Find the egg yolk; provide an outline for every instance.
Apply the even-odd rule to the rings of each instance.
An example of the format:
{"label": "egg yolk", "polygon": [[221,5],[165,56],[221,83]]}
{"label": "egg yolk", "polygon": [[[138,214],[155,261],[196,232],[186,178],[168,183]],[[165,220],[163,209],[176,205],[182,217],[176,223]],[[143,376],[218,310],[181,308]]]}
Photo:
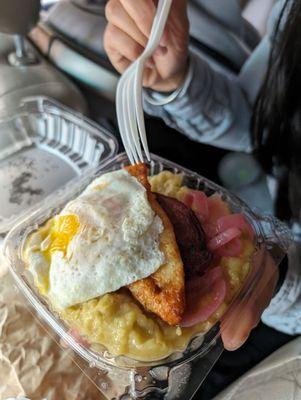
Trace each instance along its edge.
{"label": "egg yolk", "polygon": [[76,234],[79,228],[80,224],[77,215],[64,215],[55,217],[52,221],[52,225],[48,235],[45,241],[49,241],[49,245],[44,249],[43,254],[49,262],[53,253],[57,251],[63,252],[65,256],[66,254],[67,248],[72,239]]}

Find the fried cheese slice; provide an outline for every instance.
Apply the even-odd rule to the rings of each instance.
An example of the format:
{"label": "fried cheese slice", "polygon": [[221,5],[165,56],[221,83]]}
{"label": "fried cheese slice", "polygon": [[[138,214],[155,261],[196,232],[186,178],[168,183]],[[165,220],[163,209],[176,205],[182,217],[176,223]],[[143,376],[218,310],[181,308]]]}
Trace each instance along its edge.
{"label": "fried cheese slice", "polygon": [[164,230],[160,236],[160,248],[165,256],[165,263],[155,273],[148,277],[130,284],[128,287],[132,294],[147,310],[152,312],[158,316],[164,321],[170,325],[176,325],[181,321],[185,306],[185,281],[183,264],[179,249],[176,240],[173,227],[169,219],[153,195],[147,176],[147,167],[143,163],[124,168],[141,183],[146,188],[149,202],[154,212],[161,218],[164,228]]}

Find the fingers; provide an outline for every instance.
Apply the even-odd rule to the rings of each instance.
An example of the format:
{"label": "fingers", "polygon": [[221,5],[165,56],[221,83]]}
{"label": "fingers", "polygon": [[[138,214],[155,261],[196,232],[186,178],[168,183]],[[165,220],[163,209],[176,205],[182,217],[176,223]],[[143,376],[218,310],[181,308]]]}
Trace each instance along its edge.
{"label": "fingers", "polygon": [[154,2],[151,0],[119,0],[125,10],[128,14],[135,22],[139,30],[147,37],[149,37],[154,17],[156,12],[156,8]]}
{"label": "fingers", "polygon": [[[239,308],[237,311],[236,315],[231,315],[230,320],[227,321],[227,327],[225,328],[222,323],[221,331],[221,335],[224,346],[226,350],[231,351],[237,350],[238,348],[242,346],[247,339],[251,331],[250,326],[254,324],[252,323],[253,319],[251,312],[244,312],[243,316],[238,314],[243,312],[243,309]],[[237,320],[240,320],[238,325]]]}
{"label": "fingers", "polygon": [[111,24],[108,24],[105,34],[104,41],[106,50],[110,51],[115,50],[119,53],[124,57],[133,62],[143,51],[143,47],[122,30]]}
{"label": "fingers", "polygon": [[[108,22],[104,38],[104,47],[114,67],[119,73],[123,73],[133,61],[137,59],[145,47],[149,37],[154,17],[156,12],[157,0],[108,0],[106,8],[106,15]],[[184,75],[187,68],[188,40],[188,24],[186,8],[187,0],[173,0],[173,3],[161,45],[156,50],[147,65],[148,69],[144,74],[144,85],[152,88],[156,90],[168,91],[176,89],[182,81]]]}
{"label": "fingers", "polygon": [[106,52],[107,52],[112,63],[119,73],[122,73],[129,65],[132,62],[142,53],[143,47],[123,31],[111,24],[108,24],[104,36],[104,45]]}
{"label": "fingers", "polygon": [[152,0],[110,0],[106,6],[106,17],[109,21],[105,31],[104,40],[104,47],[114,67],[119,73],[123,73],[133,61],[137,59],[146,45],[148,35],[149,35],[156,9]]}
{"label": "fingers", "polygon": [[187,0],[173,0],[173,3],[166,27],[161,40],[160,44],[167,47],[171,46],[175,47],[176,50],[183,47],[184,43],[188,46],[189,32],[189,22],[187,12]]}
{"label": "fingers", "polygon": [[138,27],[135,22],[127,12],[119,0],[110,0],[107,4],[105,10],[106,17],[109,23],[120,29],[120,30],[124,32],[132,38],[138,43],[142,46],[145,47],[147,43],[147,38]]}

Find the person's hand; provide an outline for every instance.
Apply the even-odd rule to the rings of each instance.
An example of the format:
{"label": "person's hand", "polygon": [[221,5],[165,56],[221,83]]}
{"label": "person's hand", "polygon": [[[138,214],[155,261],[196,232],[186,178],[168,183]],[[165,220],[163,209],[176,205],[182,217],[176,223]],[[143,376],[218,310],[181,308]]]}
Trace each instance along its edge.
{"label": "person's hand", "polygon": [[[269,304],[274,292],[278,279],[278,269],[268,251],[264,247],[253,256],[252,271],[247,280],[246,287],[251,287],[254,281],[256,283],[242,302],[237,302],[237,304],[230,308],[228,312],[223,317],[221,323],[221,335],[224,345],[227,350],[236,350],[246,341],[252,329],[257,326],[264,310]],[[260,278],[256,279],[259,273],[262,274]]]}
{"label": "person's hand", "polygon": [[[106,17],[108,21],[104,36],[104,46],[109,58],[113,65],[119,73],[123,73],[126,68],[140,55],[147,44],[156,10],[156,6],[154,0],[109,0],[106,6]],[[163,92],[175,90],[180,86],[184,79],[187,69],[189,26],[187,14],[187,0],[173,0],[166,27],[160,45],[155,51],[151,59],[148,60],[144,74],[144,86]]]}

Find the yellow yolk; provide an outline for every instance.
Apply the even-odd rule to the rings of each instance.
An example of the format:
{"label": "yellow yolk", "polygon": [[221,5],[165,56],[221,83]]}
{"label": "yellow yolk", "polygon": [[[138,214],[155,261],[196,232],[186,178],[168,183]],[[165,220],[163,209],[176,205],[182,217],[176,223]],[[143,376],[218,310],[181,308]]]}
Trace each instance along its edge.
{"label": "yellow yolk", "polygon": [[72,239],[76,234],[79,228],[79,221],[77,215],[64,215],[53,218],[51,227],[48,235],[45,240],[46,244],[46,248],[42,251],[45,257],[50,262],[52,253],[59,251],[63,252],[65,256],[66,254],[67,248]]}
{"label": "yellow yolk", "polygon": [[[55,217],[49,220],[44,226],[40,228],[39,232],[42,242],[38,249],[32,248],[33,253],[39,251],[44,257],[50,266],[52,254],[57,251],[62,251],[66,256],[67,249],[70,242],[77,232],[80,226],[77,215],[64,215]],[[47,294],[49,287],[49,268],[46,272],[42,273],[40,272],[38,279],[35,279],[35,283],[41,294],[43,295]],[[35,233],[28,239],[27,248],[30,248],[35,237]],[[28,259],[27,255],[24,259]]]}

